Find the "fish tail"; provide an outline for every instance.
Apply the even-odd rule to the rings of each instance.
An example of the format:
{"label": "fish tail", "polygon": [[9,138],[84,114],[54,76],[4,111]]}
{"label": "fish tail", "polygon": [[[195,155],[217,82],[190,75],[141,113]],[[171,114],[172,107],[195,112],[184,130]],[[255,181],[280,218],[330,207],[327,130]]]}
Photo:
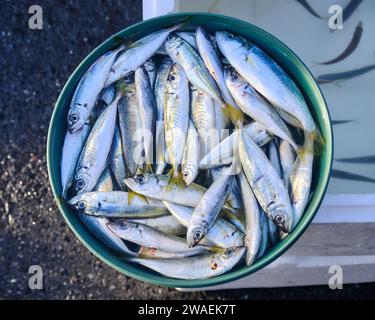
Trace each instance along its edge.
{"label": "fish tail", "polygon": [[147,202],[147,200],[145,196],[138,194],[137,193],[133,191],[129,191],[128,194],[128,205],[130,205],[135,196],[136,197],[137,197],[141,199],[146,202]]}
{"label": "fish tail", "polygon": [[185,182],[184,182],[182,173],[179,169],[178,171],[178,166],[172,166],[172,168],[168,173],[167,175],[171,176],[170,177],[168,185],[185,185]]}
{"label": "fish tail", "polygon": [[322,154],[325,143],[326,143],[323,136],[318,128],[317,128],[311,133],[310,133],[307,139],[310,139],[308,140],[312,141],[312,151],[314,155],[320,155]]}
{"label": "fish tail", "polygon": [[234,126],[238,128],[242,128],[243,125],[244,115],[242,111],[232,105],[228,104],[229,103],[224,103],[224,113],[232,122]]}

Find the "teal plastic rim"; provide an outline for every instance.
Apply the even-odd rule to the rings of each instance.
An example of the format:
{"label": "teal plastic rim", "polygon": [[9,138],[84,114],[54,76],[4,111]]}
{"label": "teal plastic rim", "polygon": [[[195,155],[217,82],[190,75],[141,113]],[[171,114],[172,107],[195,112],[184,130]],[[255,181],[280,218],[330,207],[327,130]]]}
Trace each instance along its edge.
{"label": "teal plastic rim", "polygon": [[[333,156],[333,136],[329,112],[323,95],[313,76],[297,55],[284,44],[269,33],[249,23],[230,17],[216,14],[204,13],[179,13],[154,18],[138,23],[126,28],[109,38],[92,51],[80,64],[70,77],[61,92],[51,117],[47,141],[47,156],[48,170],[51,187],[59,209],[71,229],[79,239],[90,251],[107,264],[119,271],[131,277],[157,285],[184,288],[195,288],[213,286],[230,282],[249,275],[261,269],[276,259],[289,249],[298,239],[302,235],[313,219],[322,201],[329,181]],[[60,164],[61,150],[66,129],[66,118],[71,98],[81,76],[96,59],[106,52],[119,46],[121,41],[132,41],[140,38],[154,31],[171,26],[184,21],[187,30],[200,24],[210,32],[218,30],[226,30],[243,36],[259,46],[273,58],[291,77],[297,84],[304,95],[314,119],[320,129],[325,142],[320,156],[315,158],[312,187],[313,193],[301,220],[293,232],[271,249],[250,267],[243,266],[237,267],[226,273],[209,279],[185,280],[169,278],[156,273],[141,266],[127,262],[120,256],[96,239],[84,226],[78,218],[67,206],[61,195]]]}

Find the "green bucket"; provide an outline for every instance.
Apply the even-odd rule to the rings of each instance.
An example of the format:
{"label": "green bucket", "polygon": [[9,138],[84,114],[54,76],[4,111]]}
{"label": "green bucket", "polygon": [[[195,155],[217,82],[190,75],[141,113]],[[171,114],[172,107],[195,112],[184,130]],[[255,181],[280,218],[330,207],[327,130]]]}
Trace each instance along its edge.
{"label": "green bucket", "polygon": [[[329,113],[323,96],[314,78],[302,61],[285,45],[273,36],[252,24],[236,19],[222,15],[203,13],[183,13],[163,16],[138,23],[123,30],[108,39],[89,54],[72,74],[63,89],[57,101],[50,123],[47,145],[47,154],[49,177],[53,193],[62,214],[70,227],[83,244],[93,253],[103,261],[117,270],[131,277],[158,285],[183,288],[195,288],[211,286],[227,283],[249,275],[261,269],[279,257],[295,243],[312,221],[323,199],[329,180],[333,155],[333,137]],[[243,266],[235,268],[225,274],[208,279],[196,280],[183,280],[168,278],[135,264],[124,261],[120,256],[96,239],[83,225],[76,214],[70,210],[61,196],[60,163],[61,151],[66,130],[66,120],[70,101],[80,78],[92,63],[103,54],[119,46],[119,39],[130,40],[136,40],[154,31],[171,26],[182,21],[187,23],[186,29],[201,25],[210,32],[217,30],[226,30],[244,36],[268,53],[291,77],[297,84],[304,95],[315,121],[320,129],[325,141],[322,153],[315,159],[312,186],[313,193],[301,221],[291,234],[267,252],[264,256],[249,267]]]}

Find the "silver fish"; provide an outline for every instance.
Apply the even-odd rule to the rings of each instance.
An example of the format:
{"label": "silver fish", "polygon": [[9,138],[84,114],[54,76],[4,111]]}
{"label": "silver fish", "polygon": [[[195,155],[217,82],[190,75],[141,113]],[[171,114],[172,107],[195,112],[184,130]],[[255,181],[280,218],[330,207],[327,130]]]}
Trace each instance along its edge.
{"label": "silver fish", "polygon": [[77,195],[68,201],[68,204],[77,210],[86,214],[95,216],[115,218],[117,217],[136,218],[145,218],[158,217],[167,214],[168,212],[164,205],[160,202],[154,201],[150,203],[143,198],[136,195],[132,195],[126,192],[121,191],[101,192],[97,192],[89,192]]}
{"label": "silver fish", "polygon": [[256,257],[255,260],[257,260],[263,256],[267,248],[269,239],[269,224],[268,222],[269,220],[265,212],[261,209],[260,212],[261,236],[262,234],[260,246]]}
{"label": "silver fish", "polygon": [[267,99],[271,104],[280,108],[289,114],[297,118],[303,130],[309,133],[315,132],[317,128],[310,113],[302,94],[296,85],[280,66],[271,58],[259,48],[243,37],[236,36],[226,31],[219,31],[215,33],[217,42],[221,52],[229,62],[237,71],[250,85]]}
{"label": "silver fish", "polygon": [[165,143],[164,132],[164,108],[165,88],[170,70],[173,64],[172,60],[168,57],[163,57],[160,63],[157,71],[154,89],[154,93],[157,110],[156,119],[156,131],[155,135],[156,155],[156,174],[162,174],[166,164],[166,160],[167,152]]}
{"label": "silver fish", "polygon": [[151,58],[145,62],[143,66],[147,72],[149,79],[152,90],[154,87],[156,76],[157,69],[156,64],[153,58]]}
{"label": "silver fish", "polygon": [[264,153],[257,145],[245,132],[241,130],[239,140],[239,155],[244,172],[251,187],[260,205],[270,218],[283,230],[287,232],[291,231],[293,223],[293,213],[288,193],[280,177],[269,161]]}
{"label": "silver fish", "polygon": [[191,102],[191,116],[199,135],[203,150],[202,151],[203,154],[207,154],[218,142],[219,138],[218,134],[221,133],[216,129],[215,114],[215,106],[214,101],[209,95],[202,91],[198,89],[193,85],[190,86]]}
{"label": "silver fish", "polygon": [[190,119],[186,142],[182,160],[182,176],[184,181],[186,185],[190,185],[196,178],[198,174],[198,165],[200,157],[199,144],[198,134],[192,121]]}
{"label": "silver fish", "polygon": [[130,176],[135,176],[138,170],[143,164],[144,160],[142,154],[144,149],[141,120],[137,102],[135,85],[133,77],[129,77],[125,80],[126,84],[124,90],[124,97],[120,101],[118,107],[119,124],[123,151],[127,170]]}
{"label": "silver fish", "polygon": [[[236,129],[233,133],[223,140],[217,146],[212,149],[210,153],[203,157],[200,161],[199,166],[201,169],[218,167],[219,166],[230,164],[232,161],[233,154],[237,152],[236,151],[238,146],[238,132]],[[267,144],[273,137],[266,129],[263,125],[258,122],[254,122],[244,126],[243,129],[247,135],[251,137],[255,143],[256,143],[260,146]]]}
{"label": "silver fish", "polygon": [[85,123],[81,129],[73,133],[68,132],[67,130],[64,140],[61,156],[61,164],[60,171],[62,187],[62,193],[63,197],[66,197],[67,192],[74,180],[74,177],[76,166],[83,148],[91,129],[91,125]]}
{"label": "silver fish", "polygon": [[181,164],[188,130],[189,108],[190,108],[189,101],[189,93],[187,76],[183,70],[179,65],[175,64],[172,67],[168,76],[167,82],[165,90],[164,113],[165,139],[167,149],[170,162],[173,168],[174,175],[178,175],[178,169]]}
{"label": "silver fish", "polygon": [[[128,248],[123,241],[108,228],[107,225],[109,222],[108,218],[91,216],[81,212],[78,213],[78,214],[81,221],[93,235],[109,247],[118,252],[133,256],[136,254]],[[109,169],[107,168],[103,173],[99,180],[97,185],[95,188],[96,191],[107,192],[112,191],[113,189],[112,181]]]}
{"label": "silver fish", "polygon": [[113,139],[111,152],[109,156],[110,166],[112,172],[115,180],[118,186],[122,190],[124,190],[126,186],[124,182],[124,180],[126,177],[126,170],[121,141],[119,129],[116,125]]}
{"label": "silver fish", "polygon": [[283,140],[279,145],[279,149],[280,161],[282,169],[282,174],[286,188],[289,189],[290,177],[291,176],[296,158],[296,154],[291,146],[287,141]]}
{"label": "silver fish", "polygon": [[164,215],[164,216],[152,218],[138,219],[129,219],[128,221],[136,223],[145,225],[155,229],[161,232],[173,235],[180,236],[186,234],[186,228],[172,215]]}
{"label": "silver fish", "polygon": [[233,268],[243,256],[245,249],[242,247],[237,247],[225,254],[213,254],[194,257],[189,257],[175,260],[173,259],[152,259],[130,258],[130,261],[133,261],[171,278],[188,279],[188,280],[210,278],[225,273]]}
{"label": "silver fish", "polygon": [[268,102],[263,98],[232,68],[226,68],[224,74],[226,83],[232,95],[243,112],[248,115],[253,119],[261,123],[266,127],[268,131],[283,139],[288,141],[297,150],[297,146],[293,139],[289,130],[281,118]]}
{"label": "silver fish", "polygon": [[136,41],[131,45],[127,47],[125,51],[119,56],[113,65],[106,81],[105,86],[108,86],[132,72],[134,71],[152,57],[159,48],[164,42],[170,33],[177,29],[182,25],[176,25],[170,28],[160,30],[146,36]]}
{"label": "silver fish", "polygon": [[[226,248],[235,247],[244,245],[244,237],[243,233],[230,223],[220,217],[218,217],[213,225],[201,242],[204,245],[212,245],[221,247]],[[191,217],[193,213],[193,208],[184,206],[169,202],[164,201],[163,203],[172,215],[182,224],[186,227],[188,227],[190,223]]]}
{"label": "silver fish", "polygon": [[136,93],[138,105],[142,126],[146,164],[151,166],[153,163],[153,139],[155,135],[156,118],[156,114],[157,110],[152,88],[150,84],[150,80],[146,71],[142,65],[141,67],[137,68],[135,72],[135,79]]}
{"label": "silver fish", "polygon": [[261,244],[262,236],[262,232],[260,218],[260,210],[257,201],[243,172],[239,173],[239,179],[241,188],[241,192],[244,205],[245,217],[245,245],[247,249],[246,256],[246,265],[248,266],[252,265],[259,250]]}
{"label": "silver fish", "polygon": [[115,99],[102,113],[99,117],[89,135],[77,165],[77,170],[75,176],[75,182],[74,182],[77,193],[88,192],[93,190],[106,166],[108,156],[110,151],[116,123],[117,105],[121,96],[119,93]]}
{"label": "silver fish", "polygon": [[314,141],[307,136],[304,143],[304,154],[302,157],[298,157],[295,163],[293,171],[290,176],[291,192],[291,198],[294,215],[294,220],[293,227],[295,227],[301,218],[307,204],[309,198],[312,176],[313,161],[314,159],[313,151]]}
{"label": "silver fish", "polygon": [[112,85],[108,87],[103,89],[100,95],[100,97],[99,99],[103,101],[106,105],[110,105],[113,100],[114,100],[116,93],[116,86],[114,85]]}
{"label": "silver fish", "polygon": [[214,181],[204,194],[195,208],[191,217],[191,220],[187,230],[187,242],[190,248],[191,247],[195,246],[207,233],[214,223],[227,198],[233,182],[234,177],[233,174],[233,169],[231,166],[219,176],[218,180]]}
{"label": "silver fish", "polygon": [[100,93],[104,87],[104,84],[116,57],[119,52],[125,48],[123,47],[118,48],[118,49],[108,52],[92,64],[82,77],[75,91],[69,108],[68,117],[68,129],[72,134],[82,128],[84,124],[89,122],[93,110]]}
{"label": "silver fish", "polygon": [[210,72],[212,76],[215,80],[221,92],[223,98],[226,103],[230,105],[238,108],[229,91],[226,85],[224,77],[224,69],[220,58],[212,42],[211,41],[210,37],[202,27],[198,25],[196,32],[196,41],[199,53],[203,60],[207,68]]}
{"label": "silver fish", "polygon": [[178,63],[185,71],[190,82],[196,87],[210,96],[222,106],[230,116],[233,123],[237,124],[243,122],[243,114],[239,110],[232,106],[226,104],[222,97],[219,89],[214,79],[209,72],[200,56],[189,43],[180,37],[172,34],[167,39],[164,45],[169,55],[175,63]]}
{"label": "silver fish", "polygon": [[167,252],[175,252],[179,253],[184,252],[187,256],[201,254],[208,251],[208,248],[201,246],[192,249],[187,246],[186,242],[182,238],[164,233],[145,225],[137,223],[131,222],[129,220],[121,219],[109,223],[107,227],[122,239],[135,243],[141,246],[155,248]]}

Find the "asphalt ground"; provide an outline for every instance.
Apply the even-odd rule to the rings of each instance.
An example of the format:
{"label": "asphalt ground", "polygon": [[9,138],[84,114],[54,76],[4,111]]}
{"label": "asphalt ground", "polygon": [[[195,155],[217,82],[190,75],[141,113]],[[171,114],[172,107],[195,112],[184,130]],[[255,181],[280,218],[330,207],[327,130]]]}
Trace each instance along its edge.
{"label": "asphalt ground", "polygon": [[[345,285],[343,290],[330,290],[328,286],[268,289],[252,289],[187,293],[151,285],[126,277],[100,261],[81,244],[70,230],[58,210],[49,186],[46,161],[46,139],[49,122],[56,100],[64,84],[72,72],[84,57],[99,44],[112,34],[142,19],[142,2],[133,0],[49,1],[3,1],[1,5],[0,28],[0,243],[0,299],[316,299],[359,299],[374,296],[375,284]],[[29,30],[28,25],[28,7],[38,3],[43,9],[44,30]],[[44,286],[42,290],[31,290],[28,285],[30,265],[40,265],[44,272]]]}

